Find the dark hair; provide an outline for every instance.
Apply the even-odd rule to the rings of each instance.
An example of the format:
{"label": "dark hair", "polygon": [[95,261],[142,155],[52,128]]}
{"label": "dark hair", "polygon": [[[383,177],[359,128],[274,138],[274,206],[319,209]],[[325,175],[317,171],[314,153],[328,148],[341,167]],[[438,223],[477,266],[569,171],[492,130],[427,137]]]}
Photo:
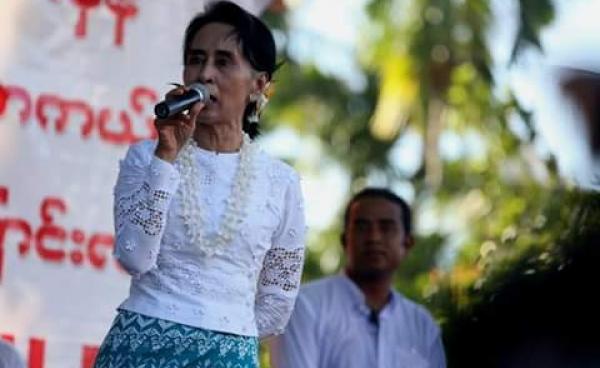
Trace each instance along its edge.
{"label": "dark hair", "polygon": [[[223,23],[232,26],[237,37],[244,57],[256,71],[265,72],[269,81],[272,79],[273,74],[277,68],[275,42],[272,33],[260,19],[244,10],[240,6],[228,1],[218,1],[209,4],[203,12],[197,15],[191,20],[186,29],[183,47],[183,62],[186,63],[190,46],[196,33],[204,26],[209,23]],[[257,103],[249,103],[244,112],[243,130],[253,138],[259,134],[258,123],[249,122],[248,118],[257,108]]]}
{"label": "dark hair", "polygon": [[359,200],[365,198],[379,198],[387,200],[398,205],[401,211],[401,220],[405,231],[407,235],[412,235],[412,211],[406,201],[388,189],[384,188],[379,188],[367,187],[354,195],[347,204],[344,214],[344,224],[343,233],[345,234],[348,225],[350,213],[350,209],[353,204]]}

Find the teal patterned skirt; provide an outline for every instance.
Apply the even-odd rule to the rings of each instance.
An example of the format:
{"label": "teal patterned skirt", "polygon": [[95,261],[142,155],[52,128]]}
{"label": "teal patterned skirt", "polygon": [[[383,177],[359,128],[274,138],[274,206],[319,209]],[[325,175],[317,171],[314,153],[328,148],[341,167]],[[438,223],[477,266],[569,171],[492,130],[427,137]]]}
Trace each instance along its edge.
{"label": "teal patterned skirt", "polygon": [[101,346],[96,359],[94,368],[209,368],[258,368],[258,342],[256,338],[223,333],[201,329],[143,315],[121,309]]}

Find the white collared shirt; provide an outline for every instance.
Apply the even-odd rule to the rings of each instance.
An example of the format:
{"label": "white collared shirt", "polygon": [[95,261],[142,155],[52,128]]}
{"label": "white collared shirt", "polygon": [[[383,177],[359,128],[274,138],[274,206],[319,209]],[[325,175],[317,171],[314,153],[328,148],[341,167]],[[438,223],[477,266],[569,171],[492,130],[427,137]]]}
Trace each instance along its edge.
{"label": "white collared shirt", "polygon": [[[255,158],[257,162],[251,187],[246,189],[250,194],[247,212],[233,240],[221,253],[206,256],[190,241],[185,229],[180,194],[177,190],[182,183],[179,171],[175,166],[154,156],[155,141],[145,141],[132,146],[122,162],[115,190],[115,256],[127,271],[133,276],[129,296],[119,308],[195,327],[241,335],[265,337],[282,331],[290,315],[299,286],[303,262],[305,226],[302,196],[298,176],[292,168],[260,151]],[[205,227],[204,233],[213,236],[218,231],[239,163],[239,153],[217,153],[197,149],[193,155],[198,168],[198,192],[195,197],[202,210]]]}
{"label": "white collared shirt", "polygon": [[440,331],[428,312],[421,306],[409,300],[397,292],[392,291],[391,298],[387,305],[380,311],[377,323],[373,319],[362,292],[349,278],[343,275],[337,275],[313,282],[302,287],[291,318],[284,334],[272,340],[270,349],[273,366],[278,368],[445,368],[445,356],[440,336]]}

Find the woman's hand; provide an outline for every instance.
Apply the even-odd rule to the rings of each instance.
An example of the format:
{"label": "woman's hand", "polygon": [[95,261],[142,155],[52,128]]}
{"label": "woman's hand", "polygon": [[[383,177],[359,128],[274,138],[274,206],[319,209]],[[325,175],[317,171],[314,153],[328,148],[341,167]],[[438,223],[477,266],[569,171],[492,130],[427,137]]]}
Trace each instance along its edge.
{"label": "woman's hand", "polygon": [[[174,162],[179,152],[194,133],[196,125],[196,118],[205,105],[204,103],[198,101],[190,110],[188,114],[184,113],[179,113],[165,119],[155,119],[155,124],[158,134],[158,144],[154,154],[161,159],[170,162]],[[180,86],[166,93],[166,99],[172,98],[186,92],[185,87]]]}

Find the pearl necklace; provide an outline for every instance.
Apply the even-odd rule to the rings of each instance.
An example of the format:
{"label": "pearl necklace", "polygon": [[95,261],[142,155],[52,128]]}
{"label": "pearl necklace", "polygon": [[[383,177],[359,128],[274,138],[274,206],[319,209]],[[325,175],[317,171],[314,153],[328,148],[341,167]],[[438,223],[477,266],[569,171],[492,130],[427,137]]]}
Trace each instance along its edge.
{"label": "pearl necklace", "polygon": [[183,211],[182,215],[188,239],[193,244],[206,256],[211,256],[215,254],[221,254],[225,247],[233,240],[246,216],[246,212],[251,193],[250,184],[255,176],[256,168],[256,162],[255,157],[258,149],[251,141],[248,135],[244,134],[243,141],[240,151],[240,159],[239,166],[235,175],[230,197],[226,201],[226,207],[222,217],[221,227],[217,232],[216,236],[209,238],[204,232],[206,228],[204,214],[199,203],[198,195],[199,191],[198,184],[199,178],[197,165],[193,154],[198,148],[197,143],[191,138],[185,146],[177,159],[176,165],[182,177],[182,181],[178,190],[182,200]]}

